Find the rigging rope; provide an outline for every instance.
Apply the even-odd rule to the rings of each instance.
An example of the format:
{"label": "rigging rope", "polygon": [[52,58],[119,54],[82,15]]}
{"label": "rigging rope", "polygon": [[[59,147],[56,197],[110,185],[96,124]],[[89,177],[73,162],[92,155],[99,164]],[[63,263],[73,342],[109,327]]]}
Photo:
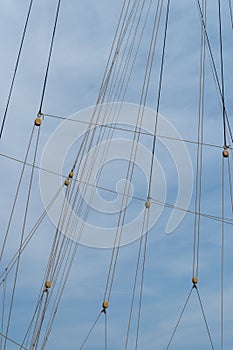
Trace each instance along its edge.
{"label": "rigging rope", "polygon": [[2,333],[0,333],[0,337],[3,337],[4,338],[13,344],[18,346],[19,347],[21,348],[19,349],[25,350],[29,350],[28,348],[20,346],[22,345],[20,344],[11,338],[7,336]]}
{"label": "rigging rope", "polygon": [[[206,49],[205,37],[203,32],[201,29],[201,39],[200,62],[199,90],[198,118],[198,135],[196,161],[196,174],[195,197],[195,212],[201,213],[201,206],[202,184],[202,179],[203,157],[203,149],[204,127],[204,108],[205,80],[205,73]],[[193,272],[192,270],[193,278],[198,278],[199,257],[200,235],[200,223],[201,215],[197,214],[194,218],[194,232],[193,255]],[[204,17],[206,23],[206,11],[207,1],[203,0],[202,4]]]}
{"label": "rigging rope", "polygon": [[[110,263],[109,271],[106,283],[104,298],[109,300],[111,294],[113,283],[114,278],[116,270],[116,266],[118,258],[119,253],[119,249],[126,215],[126,209],[127,209],[125,201],[126,197],[125,194],[129,196],[129,186],[125,185],[124,192],[121,207],[125,209],[119,213],[116,233],[115,240]],[[131,149],[130,154],[126,178],[129,183],[131,183],[134,170],[138,144],[139,138],[139,134],[134,133],[134,135]],[[142,97],[144,93],[145,83],[149,66],[149,62],[151,55],[151,48],[155,49],[155,45],[153,45],[154,39],[154,32],[153,30],[150,46],[146,68],[145,75],[145,79],[142,90],[141,95],[141,100],[142,102]],[[141,107],[140,105],[137,118],[134,129],[135,131],[141,128],[143,116],[143,109],[141,112]],[[153,21],[159,23],[157,18],[158,12],[157,10]],[[155,31],[156,25],[155,27],[155,23],[153,27]],[[153,60],[153,54],[152,57]]]}
{"label": "rigging rope", "polygon": [[[3,281],[2,288],[2,306],[1,323],[1,332],[3,335],[4,331],[4,327],[5,311],[6,295],[6,277]],[[2,335],[0,338],[0,349],[2,349]]]}
{"label": "rigging rope", "polygon": [[166,348],[166,350],[168,350],[172,342],[177,330],[184,313],[190,298],[194,288],[192,287],[188,295],[187,299],[186,299],[183,307],[177,322],[170,338],[168,344]]}
{"label": "rigging rope", "polygon": [[233,212],[233,191],[232,182],[231,167],[230,163],[230,159],[228,156],[228,176],[229,182],[230,194],[231,208],[232,214]]}
{"label": "rigging rope", "polygon": [[86,337],[81,345],[80,350],[82,350],[92,332],[96,325],[102,313],[102,310],[98,315],[92,326],[89,331]]}
{"label": "rigging rope", "polygon": [[221,77],[221,81],[222,105],[222,109],[223,127],[223,134],[224,144],[225,148],[227,146],[226,135],[226,125],[225,106],[225,97],[224,70],[223,51],[223,47],[222,28],[222,24],[221,5],[220,0],[218,0],[218,11],[219,27],[219,31],[220,49],[220,61]]}
{"label": "rigging rope", "polygon": [[[122,131],[130,133],[136,133],[142,135],[148,136],[152,136],[152,138],[154,134],[149,132],[142,129],[137,129],[136,131],[122,126],[117,126],[116,124],[110,125],[112,124],[104,124],[106,125],[101,124],[91,123],[91,126],[96,127],[102,127],[110,129],[113,129],[117,131]],[[157,138],[173,140],[175,141],[193,144],[193,145],[197,145],[199,144],[205,146],[222,149],[222,145],[217,145],[217,144],[202,142],[204,143],[198,143],[197,141],[193,140],[186,139],[180,138],[179,139],[174,137],[158,134],[157,133]],[[43,116],[46,117],[52,118],[59,119],[76,123],[87,124],[89,125],[89,122],[84,120],[74,119],[67,117],[43,113]],[[0,156],[4,156],[8,157],[9,156],[0,153]],[[16,160],[18,159],[13,159]]]}
{"label": "rigging rope", "polygon": [[13,90],[15,80],[19,64],[23,46],[26,33],[29,20],[31,12],[31,9],[33,4],[33,0],[30,0],[28,11],[25,24],[24,27],[22,36],[18,53],[16,61],[13,75],[9,91],[6,105],[2,121],[0,131],[0,138],[1,140],[2,136],[6,120],[9,106]]}
{"label": "rigging rope", "polygon": [[200,2],[199,0],[196,0],[198,10],[201,22],[202,27],[205,35],[208,51],[209,54],[212,67],[214,79],[216,83],[217,90],[219,94],[221,102],[221,105],[224,111],[224,118],[228,127],[229,135],[230,133],[231,142],[233,142],[233,136],[229,120],[225,104],[224,98],[221,87],[219,79],[215,62],[209,37],[207,32],[206,25],[204,20],[202,11],[201,7]]}
{"label": "rigging rope", "polygon": [[[13,307],[15,294],[16,287],[18,276],[20,263],[21,253],[22,248],[24,239],[26,225],[28,214],[29,204],[31,196],[31,192],[34,175],[34,167],[36,160],[37,153],[40,135],[40,128],[38,128],[38,130],[35,147],[33,158],[33,167],[32,165],[29,183],[27,196],[25,209],[23,221],[22,225],[20,241],[19,246],[19,253],[17,257],[16,268],[11,297],[10,305],[8,315],[6,330],[6,337],[8,336],[10,325]],[[4,350],[6,349],[7,342],[7,338],[6,338],[5,339],[4,346]]]}
{"label": "rigging rope", "polygon": [[[128,346],[129,336],[131,324],[132,319],[133,309],[135,297],[136,289],[137,285],[137,281],[139,270],[139,266],[141,254],[142,245],[143,241],[143,236],[142,233],[139,242],[138,254],[134,280],[132,294],[130,308],[128,323],[127,330],[126,338],[125,343],[125,350],[127,350]],[[144,216],[144,221],[145,219],[145,214]],[[144,227],[144,223],[143,221],[143,225]]]}
{"label": "rigging rope", "polygon": [[38,114],[39,118],[42,114],[42,109],[44,100],[45,92],[47,84],[49,70],[50,66],[51,58],[53,50],[55,36],[57,25],[59,14],[60,10],[61,0],[58,0],[56,12],[54,24],[53,31],[51,39],[49,52],[47,64],[42,90],[41,97],[40,105]]}
{"label": "rigging rope", "polygon": [[139,349],[138,348],[139,332],[141,316],[142,301],[143,295],[144,278],[145,270],[146,257],[147,247],[148,238],[149,224],[149,219],[150,209],[148,208],[145,210],[147,211],[146,220],[146,230],[144,242],[143,260],[142,262],[141,281],[140,285],[139,304],[138,311],[137,326],[136,335],[136,339],[135,350]]}
{"label": "rigging rope", "polygon": [[233,13],[232,4],[232,0],[229,0],[229,5],[230,17],[232,29],[233,29]]}
{"label": "rigging rope", "polygon": [[12,258],[5,268],[3,272],[0,275],[0,287],[3,283],[5,278],[7,278],[17,261],[18,254],[22,254],[22,253],[29,243],[37,230],[50,209],[56,200],[61,190],[61,188],[60,188],[52,199],[48,205],[44,210],[24,240],[23,244],[22,245],[21,250],[17,250],[17,251]]}
{"label": "rigging rope", "polygon": [[[225,253],[225,226],[223,221],[222,224],[222,231],[221,250],[221,350],[224,350],[224,273]],[[224,219],[225,211],[225,192],[224,194],[225,188],[225,181],[224,162],[224,157],[222,157],[222,216]]]}
{"label": "rigging rope", "polygon": [[196,291],[198,298],[199,304],[201,309],[201,313],[204,321],[207,333],[212,350],[214,350],[214,347],[210,331],[204,309],[203,304],[201,300],[200,294],[198,288],[196,284],[193,284],[193,285],[186,299],[183,307],[177,322],[170,338],[167,346],[166,349],[167,350],[169,349],[172,342],[177,331],[179,325],[184,314],[184,313],[189,301],[192,294],[193,290],[197,290]]}
{"label": "rigging rope", "polygon": [[107,340],[108,340],[107,336],[108,332],[107,334],[108,327],[107,320],[107,312],[103,313],[105,314],[105,350],[107,350]]}
{"label": "rigging rope", "polygon": [[170,0],[168,0],[167,3],[166,16],[165,23],[165,27],[163,43],[162,54],[160,69],[159,81],[158,94],[157,100],[156,115],[154,129],[154,133],[152,149],[151,165],[149,183],[148,190],[148,194],[147,198],[150,199],[151,193],[151,185],[152,181],[153,169],[154,160],[156,144],[157,132],[158,122],[159,112],[160,102],[162,87],[163,76],[164,66],[165,54],[166,44],[168,25],[169,18],[170,4]]}
{"label": "rigging rope", "polygon": [[[151,200],[152,203],[172,209],[174,208],[175,209],[183,211],[193,215],[199,215],[203,217],[222,222],[222,217],[220,217],[201,212],[200,213],[196,211],[183,208],[176,206],[172,204],[160,201],[155,198],[152,197]],[[78,183],[92,187],[111,193],[119,195],[123,195],[123,192],[118,191],[108,188],[101,186],[97,184],[88,183],[84,181],[80,181],[79,179],[74,179],[74,181],[78,182]],[[67,176],[58,173],[51,170],[45,169],[35,165],[35,169],[41,170],[45,172],[59,176],[65,179]],[[125,194],[125,196],[131,199],[134,199],[142,202],[146,202],[144,198],[133,195],[129,195]],[[9,159],[14,160],[20,163],[24,163],[24,162],[13,157],[11,157],[6,155],[0,154],[0,156],[3,156]],[[232,219],[230,218],[224,218],[224,222],[231,225],[232,223],[231,223]],[[217,148],[222,149],[222,146],[212,145],[212,146]],[[32,164],[26,162],[26,165],[32,167]],[[211,145],[203,143],[203,145],[206,145],[211,146]],[[198,142],[193,142],[191,141],[190,142],[198,144],[196,143]],[[60,187],[59,192],[61,189]],[[1,274],[0,277],[1,279]]]}
{"label": "rigging rope", "polygon": [[4,252],[7,241],[8,236],[12,221],[15,209],[16,204],[21,186],[23,177],[25,170],[26,164],[31,146],[33,137],[34,131],[35,126],[34,126],[31,133],[25,157],[23,162],[23,166],[21,172],[15,196],[9,219],[6,231],[3,242],[0,254],[0,262],[1,262]]}

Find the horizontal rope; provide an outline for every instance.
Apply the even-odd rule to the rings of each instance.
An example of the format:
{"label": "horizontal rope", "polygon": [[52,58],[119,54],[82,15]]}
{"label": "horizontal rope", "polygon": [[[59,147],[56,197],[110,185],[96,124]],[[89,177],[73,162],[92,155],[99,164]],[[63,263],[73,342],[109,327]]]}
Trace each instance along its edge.
{"label": "horizontal rope", "polygon": [[[225,222],[227,224],[233,225],[233,219],[227,217],[223,219],[221,217],[205,213],[198,212],[180,207],[177,206],[172,204],[160,201],[153,197],[150,199],[152,203],[172,209],[180,210],[193,215],[199,215],[202,217],[221,222]],[[143,202],[145,202],[145,198],[125,194],[121,192],[97,185],[78,180],[79,179],[73,179],[73,181],[101,190],[114,194],[121,195],[130,199],[134,199]],[[67,175],[60,174],[54,171],[48,170],[35,165],[34,168],[60,177],[66,179]],[[20,163],[24,163],[24,162],[16,158],[0,153],[0,156],[4,157],[8,159],[16,161]],[[33,166],[32,164],[27,162],[26,165],[31,167]]]}
{"label": "horizontal rope", "polygon": [[[123,131],[135,134],[136,133],[137,134],[154,137],[153,133],[150,133],[146,131],[134,129],[129,129],[124,127],[120,127],[115,125],[108,125],[91,122],[86,121],[77,119],[74,119],[66,117],[56,115],[48,114],[43,114],[43,116],[51,118],[59,119],[67,121],[74,122],[87,125],[90,125],[94,127],[103,127],[116,130],[117,131]],[[184,139],[180,139],[164,135],[157,134],[157,137],[163,139],[167,139],[197,145],[201,145],[214,148],[223,149],[223,146],[218,145],[209,143],[200,143],[196,141],[192,140]],[[233,149],[232,146],[228,148]]]}

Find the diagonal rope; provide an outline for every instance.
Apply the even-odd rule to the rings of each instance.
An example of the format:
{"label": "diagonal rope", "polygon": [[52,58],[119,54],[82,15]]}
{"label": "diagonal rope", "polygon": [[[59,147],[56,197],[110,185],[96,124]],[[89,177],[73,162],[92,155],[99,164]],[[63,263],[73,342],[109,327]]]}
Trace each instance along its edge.
{"label": "diagonal rope", "polygon": [[233,11],[232,4],[232,0],[229,0],[229,5],[230,17],[232,29],[233,29]]}
{"label": "diagonal rope", "polygon": [[148,209],[146,209],[146,215],[145,213],[146,219],[146,224],[145,222],[146,228],[146,230],[144,242],[143,258],[142,263],[141,280],[140,287],[139,302],[138,311],[137,326],[136,335],[135,350],[139,349],[138,348],[139,333],[141,316],[142,303],[143,295],[144,278],[145,272],[146,255],[147,249],[148,236],[149,224],[149,220],[150,210]]}
{"label": "diagonal rope", "polygon": [[12,221],[15,210],[15,208],[22,182],[24,173],[25,172],[26,164],[31,146],[34,132],[35,126],[34,126],[31,133],[29,140],[28,146],[26,152],[25,159],[24,157],[23,165],[20,176],[16,191],[9,219],[6,231],[3,242],[0,254],[0,263],[1,261],[3,256],[7,241],[8,236]]}
{"label": "diagonal rope", "polygon": [[58,0],[56,12],[54,24],[53,31],[51,39],[49,52],[48,57],[47,65],[44,79],[43,86],[42,90],[41,97],[40,105],[38,115],[41,116],[42,114],[42,109],[44,100],[45,92],[47,84],[49,70],[50,66],[51,58],[53,50],[55,36],[57,25],[59,14],[61,2],[61,0]]}
{"label": "diagonal rope", "polygon": [[217,90],[219,94],[222,108],[223,108],[224,112],[224,120],[226,121],[231,140],[233,143],[233,136],[226,108],[224,98],[221,87],[217,70],[215,62],[213,55],[212,49],[209,37],[207,32],[206,25],[204,20],[200,2],[199,0],[196,0],[196,2],[201,22],[205,36],[209,55],[213,73],[214,79],[216,83]]}
{"label": "diagonal rope", "polygon": [[150,175],[149,180],[148,191],[148,195],[147,197],[149,200],[151,193],[152,178],[153,172],[153,168],[155,152],[157,135],[158,120],[159,114],[160,102],[162,89],[163,75],[164,67],[165,55],[166,43],[168,27],[169,16],[170,8],[170,0],[168,0],[167,3],[165,26],[164,34],[163,43],[162,55],[160,68],[159,83],[158,92],[157,103],[155,121],[153,139],[152,151],[151,162]]}
{"label": "diagonal rope", "polygon": [[[39,127],[37,135],[35,148],[33,158],[33,166],[31,169],[31,171],[29,183],[27,195],[25,210],[22,226],[20,241],[19,246],[19,253],[17,258],[15,275],[13,285],[13,289],[11,295],[11,300],[8,315],[8,317],[6,329],[6,337],[8,336],[10,325],[13,307],[15,296],[16,287],[18,276],[20,264],[21,256],[21,252],[23,244],[25,232],[26,225],[28,214],[29,204],[31,197],[31,193],[34,176],[34,165],[36,161],[36,158],[37,154],[40,135],[40,129]],[[4,350],[6,349],[7,342],[7,338],[6,338],[5,339],[4,346]]]}
{"label": "diagonal rope", "polygon": [[220,62],[221,78],[221,82],[222,102],[222,116],[223,122],[224,146],[227,146],[226,135],[226,125],[225,106],[225,93],[224,74],[224,70],[223,51],[223,47],[222,28],[222,21],[221,8],[221,4],[220,0],[218,0],[218,11],[219,29],[219,33],[220,53]]}
{"label": "diagonal rope", "polygon": [[0,336],[4,338],[13,344],[18,346],[20,349],[25,350],[29,350],[28,348],[24,347],[22,347],[20,343],[17,342],[8,336],[4,335],[6,334],[0,333]]}
{"label": "diagonal rope", "polygon": [[186,300],[179,317],[174,329],[171,336],[167,346],[166,349],[167,350],[168,350],[172,342],[177,330],[184,313],[191,296],[192,292],[194,288],[192,287],[188,295]]}
{"label": "diagonal rope", "polygon": [[23,46],[27,29],[30,15],[31,13],[31,9],[33,4],[33,0],[30,0],[28,11],[25,24],[24,27],[20,45],[16,61],[13,75],[8,96],[6,105],[2,121],[0,131],[0,138],[1,140],[2,136],[6,120],[9,106],[13,90],[15,80],[19,64]]}
{"label": "diagonal rope", "polygon": [[199,291],[196,285],[195,287],[198,297],[198,299],[200,304],[201,310],[205,324],[207,332],[210,342],[212,349],[214,350],[214,347],[210,331],[207,321],[207,320],[204,309],[202,301],[200,295]]}
{"label": "diagonal rope", "polygon": [[85,347],[84,346],[86,343],[91,334],[97,323],[99,319],[102,314],[102,310],[98,315],[96,319],[90,329],[86,337],[80,347],[80,350],[81,350]]}
{"label": "diagonal rope", "polygon": [[52,199],[49,204],[42,213],[28,234],[24,240],[21,249],[18,249],[9,262],[5,268],[5,269],[0,275],[0,286],[4,283],[4,279],[8,277],[9,274],[12,270],[17,261],[18,254],[22,254],[22,253],[29,243],[37,230],[44,219],[48,213],[48,212],[56,200],[61,190],[61,188],[60,188]]}
{"label": "diagonal rope", "polygon": [[[133,313],[133,309],[135,298],[136,289],[137,285],[137,281],[139,272],[139,267],[140,263],[141,253],[143,241],[143,236],[141,233],[141,237],[140,237],[138,250],[137,261],[134,279],[132,294],[131,302],[130,307],[129,317],[128,321],[127,332],[125,342],[125,350],[129,349],[128,348],[129,335],[131,326],[132,317]],[[146,212],[145,212],[143,220],[142,229],[142,233],[145,224],[145,220]]]}

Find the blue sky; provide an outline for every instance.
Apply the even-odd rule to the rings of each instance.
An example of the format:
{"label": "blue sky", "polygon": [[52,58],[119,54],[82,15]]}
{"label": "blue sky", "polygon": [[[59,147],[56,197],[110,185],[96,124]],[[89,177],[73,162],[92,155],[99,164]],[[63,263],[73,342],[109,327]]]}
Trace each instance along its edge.
{"label": "blue sky", "polygon": [[[62,3],[44,104],[43,112],[67,117],[95,103],[121,8],[122,1],[71,1]],[[165,229],[172,210],[164,208],[162,216],[149,233],[139,343],[139,349],[165,349],[191,287],[194,215],[188,213],[177,229],[170,235],[165,235]],[[184,139],[197,141],[198,90],[200,22],[195,1],[178,0],[171,2],[171,8],[160,112],[175,126]],[[1,145],[1,153],[23,160],[32,125],[38,110],[56,4],[55,0],[49,1],[35,1],[30,20]],[[104,287],[108,270],[111,250],[80,247],[74,262],[47,347],[51,350],[78,349],[101,308]],[[55,229],[47,217],[23,255],[9,336],[20,342],[23,337],[31,316],[41,283]],[[201,243],[200,247],[199,288],[215,348],[220,348],[221,223],[201,217]],[[125,339],[139,241],[121,248],[120,252],[108,316],[109,349],[114,350],[124,349]],[[10,0],[0,6],[0,74],[1,78],[0,93],[0,113],[3,113],[28,5],[28,1]],[[195,290],[194,291],[170,349],[174,350],[211,349]],[[203,183],[202,212],[221,217],[221,149],[205,147],[203,155]],[[219,146],[223,145],[221,111],[208,57],[206,67],[206,93],[204,141]],[[1,224],[5,233],[21,167],[17,162],[1,157]],[[231,251],[233,242],[231,225],[225,226],[225,350],[232,349],[232,286]],[[222,3],[223,19],[226,101],[230,119],[232,115],[232,77],[231,70],[233,57],[231,45],[233,34],[230,24],[228,1]],[[125,100],[138,104],[150,30],[148,26]],[[159,144],[157,157],[162,165],[167,180],[167,193],[166,202],[174,204],[177,193],[177,178],[176,169],[163,146]],[[25,201],[25,194],[29,173],[27,169],[11,230],[4,263],[8,261],[16,249],[19,229]],[[208,3],[207,26],[217,68],[219,74],[219,57],[217,15],[217,0]],[[43,209],[39,188],[39,176],[36,170],[29,215],[27,230],[31,227]],[[104,318],[101,317],[87,344],[86,349],[104,349]],[[38,166],[44,146],[60,120],[44,119],[37,162]],[[159,62],[156,56],[147,106],[155,109]],[[134,179],[135,194],[144,197],[145,179],[138,168]],[[130,336],[129,349],[134,349],[137,307],[135,308]],[[226,181],[226,217],[232,218],[228,185]],[[195,173],[196,145],[187,144]],[[114,189],[114,181],[107,180],[111,170],[107,167],[104,174],[107,185]],[[121,177],[121,172],[116,170],[124,166],[124,162],[115,164],[115,177]],[[75,146],[64,165],[64,174],[68,172],[69,157],[73,156]],[[194,211],[194,191],[189,210]],[[106,225],[111,225],[111,217],[105,217]],[[8,343],[7,349],[17,349],[12,344]],[[150,147],[150,143],[143,139],[144,146]],[[139,290],[137,286],[136,303]],[[107,199],[107,195],[100,192]],[[161,53],[161,41],[159,47]]]}

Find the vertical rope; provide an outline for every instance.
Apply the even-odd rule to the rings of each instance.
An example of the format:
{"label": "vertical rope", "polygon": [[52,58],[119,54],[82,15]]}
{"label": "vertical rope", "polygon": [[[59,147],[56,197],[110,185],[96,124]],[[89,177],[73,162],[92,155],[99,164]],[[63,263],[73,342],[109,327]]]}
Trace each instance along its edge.
{"label": "vertical rope", "polygon": [[[193,254],[193,279],[194,277],[198,278],[199,257],[200,235],[200,224],[201,202],[202,182],[203,148],[204,119],[204,103],[205,81],[205,66],[206,54],[205,45],[206,43],[203,28],[201,28],[201,39],[200,62],[199,92],[198,117],[198,140],[197,144],[196,165],[196,174],[195,197],[195,211],[196,215],[194,217],[194,231]],[[206,22],[206,9],[207,1],[203,0],[202,4],[203,10],[204,19]]]}
{"label": "vertical rope", "polygon": [[229,0],[229,7],[230,15],[231,25],[233,29],[233,13],[232,4],[232,0]]}
{"label": "vertical rope", "polygon": [[222,233],[221,252],[221,350],[224,350],[224,256],[225,244],[224,217],[225,213],[224,202],[225,201],[224,194],[225,186],[224,182],[225,178],[224,173],[224,158],[222,158]]}
{"label": "vertical rope", "polygon": [[224,142],[224,146],[226,146],[226,127],[225,108],[225,95],[224,76],[224,71],[223,52],[223,46],[222,29],[221,2],[222,1],[218,0],[218,10],[219,26],[219,30],[220,48],[220,62],[221,76],[221,80],[222,88],[221,86],[222,96],[222,112],[223,124]]}
{"label": "vertical rope", "polygon": [[152,180],[153,168],[155,151],[157,135],[158,118],[159,112],[160,102],[162,87],[163,76],[164,64],[165,56],[166,42],[168,26],[169,17],[170,5],[170,0],[168,0],[167,3],[166,16],[165,23],[165,27],[163,43],[162,56],[160,70],[159,84],[158,93],[157,103],[156,112],[156,116],[154,130],[153,142],[152,149],[151,164],[149,181],[148,190],[148,194],[147,198],[149,199],[150,197]]}
{"label": "vertical rope", "polygon": [[231,209],[231,210],[233,214],[233,192],[232,181],[231,170],[230,159],[228,156],[228,177],[229,181],[230,193]]}
{"label": "vertical rope", "polygon": [[142,267],[141,278],[140,291],[139,302],[138,313],[137,326],[136,337],[135,350],[139,349],[138,348],[139,333],[141,316],[141,312],[143,295],[144,280],[145,270],[146,257],[147,247],[148,237],[149,223],[149,219],[150,209],[147,209],[146,212],[147,212],[146,223],[146,230],[144,242],[144,247],[143,256]]}
{"label": "vertical rope", "polygon": [[[6,294],[6,276],[3,281],[2,288],[2,306],[1,323],[1,333],[2,335],[4,333],[4,324],[5,310]],[[0,340],[0,349],[2,349],[2,340],[3,340],[1,335]],[[7,272],[7,270],[4,271]]]}
{"label": "vertical rope", "polygon": [[107,338],[108,340],[107,333],[108,335],[107,330],[108,330],[107,325],[108,327],[107,322],[107,312],[105,312],[105,350],[107,350]]}

